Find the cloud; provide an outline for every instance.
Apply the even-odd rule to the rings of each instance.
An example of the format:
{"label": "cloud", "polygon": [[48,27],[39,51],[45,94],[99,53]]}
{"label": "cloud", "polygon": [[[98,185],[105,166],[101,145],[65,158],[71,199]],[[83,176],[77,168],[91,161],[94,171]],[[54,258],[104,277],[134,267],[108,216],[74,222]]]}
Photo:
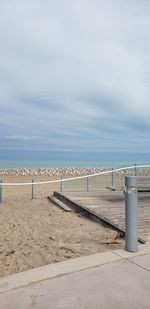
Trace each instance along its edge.
{"label": "cloud", "polygon": [[0,53],[0,101],[2,122],[0,120],[0,136],[3,141],[3,147],[14,147],[22,149],[24,141],[28,149],[60,149],[105,150],[122,149],[138,151],[142,148],[150,151],[148,143],[150,128],[149,122],[150,112],[150,90],[149,86],[150,80],[150,59],[149,55],[150,49],[150,15],[150,3],[146,1],[121,1],[117,0],[111,1],[84,0],[70,1],[37,1],[33,0],[21,1],[11,0],[13,1],[2,1],[0,15],[1,24],[0,31],[1,48]]}
{"label": "cloud", "polygon": [[39,139],[39,137],[37,136],[32,136],[18,135],[12,135],[4,137],[8,140],[13,140],[28,141],[33,141]]}

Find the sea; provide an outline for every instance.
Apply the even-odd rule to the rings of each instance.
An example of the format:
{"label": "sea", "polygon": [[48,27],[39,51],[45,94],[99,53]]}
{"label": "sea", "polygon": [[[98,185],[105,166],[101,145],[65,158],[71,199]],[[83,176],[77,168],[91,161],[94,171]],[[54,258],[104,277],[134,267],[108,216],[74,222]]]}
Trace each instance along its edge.
{"label": "sea", "polygon": [[9,169],[16,168],[20,169],[25,168],[66,168],[73,167],[86,168],[99,167],[106,168],[115,167],[115,168],[131,166],[138,165],[136,166],[143,165],[149,165],[150,167],[150,161],[137,161],[139,162],[131,161],[97,161],[93,160],[88,161],[84,160],[76,160],[78,161],[70,160],[72,161],[66,160],[0,160],[0,168],[3,169]]}

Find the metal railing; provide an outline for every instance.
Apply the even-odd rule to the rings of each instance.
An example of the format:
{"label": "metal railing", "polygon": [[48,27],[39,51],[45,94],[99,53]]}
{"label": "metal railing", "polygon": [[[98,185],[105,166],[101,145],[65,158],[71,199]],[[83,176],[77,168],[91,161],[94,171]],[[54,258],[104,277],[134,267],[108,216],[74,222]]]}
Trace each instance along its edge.
{"label": "metal railing", "polygon": [[8,183],[1,180],[0,181],[0,203],[4,201],[4,196],[3,187],[8,186],[31,186],[31,198],[34,199],[36,195],[35,187],[38,185],[51,184],[58,183],[60,187],[59,188],[60,192],[75,191],[97,191],[105,189],[108,184],[113,190],[117,189],[117,187],[124,187],[124,178],[126,174],[134,176],[140,175],[142,167],[144,170],[147,166],[148,168],[149,174],[150,176],[150,165],[142,165],[138,166],[135,164],[135,165],[130,167],[116,168],[113,167],[111,170],[106,170],[98,173],[85,175],[81,176],[76,176],[72,177],[68,176],[64,176],[62,175],[59,179],[55,180],[51,180],[39,182],[35,181],[33,178],[31,182],[14,183],[16,182],[14,182]]}

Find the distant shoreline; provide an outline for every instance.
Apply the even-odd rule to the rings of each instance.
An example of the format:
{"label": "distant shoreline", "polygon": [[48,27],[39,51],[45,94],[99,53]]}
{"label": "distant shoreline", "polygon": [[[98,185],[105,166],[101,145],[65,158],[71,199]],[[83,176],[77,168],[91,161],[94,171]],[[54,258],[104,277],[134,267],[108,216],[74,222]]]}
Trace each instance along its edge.
{"label": "distant shoreline", "polygon": [[[64,176],[78,176],[94,174],[99,173],[106,171],[106,172],[111,170],[111,168],[110,167],[106,168],[102,167],[92,167],[88,168],[82,167],[67,167],[61,168],[57,167],[59,168],[0,168],[0,176],[7,176],[11,175],[20,176],[59,176],[57,177]],[[122,170],[116,173],[118,173],[124,175],[124,174],[133,175],[135,174],[135,168],[131,168],[133,169],[126,170]],[[137,172],[140,174],[149,174],[150,172],[150,167],[145,167],[147,168],[137,168]]]}
{"label": "distant shoreline", "polygon": [[150,166],[150,161],[148,160],[131,160],[133,159],[127,160],[116,159],[108,160],[93,160],[95,159],[87,160],[14,160],[12,159],[8,160],[0,159],[0,169],[41,169],[39,168],[46,169],[55,169],[60,168],[58,169],[73,168],[87,168],[85,169],[94,168],[107,168],[111,169],[113,167],[122,167],[138,165],[149,164]]}

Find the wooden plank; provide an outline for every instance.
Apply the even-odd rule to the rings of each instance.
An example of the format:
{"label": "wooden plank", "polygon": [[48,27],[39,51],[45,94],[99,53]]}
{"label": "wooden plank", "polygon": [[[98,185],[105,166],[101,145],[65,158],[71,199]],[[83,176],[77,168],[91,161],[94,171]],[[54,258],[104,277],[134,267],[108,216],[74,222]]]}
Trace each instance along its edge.
{"label": "wooden plank", "polygon": [[69,208],[71,207],[69,207],[54,196],[48,196],[48,199],[53,203],[57,205],[63,210],[66,212],[70,212],[73,210]]}
{"label": "wooden plank", "polygon": [[[116,196],[108,195],[100,195],[96,197],[85,197],[84,198],[84,203],[82,199],[82,198],[79,197],[80,203],[90,209],[92,205],[92,210],[97,214],[99,214],[108,219],[113,223],[119,225],[122,229],[122,226],[125,226],[125,207],[124,196],[120,195]],[[150,232],[147,233],[146,231],[149,231],[150,223],[150,196],[144,197],[145,198],[139,196],[139,225],[140,237],[150,237]],[[77,201],[77,194],[76,196],[76,203]],[[73,195],[71,197],[73,200]],[[94,205],[96,206],[94,209]]]}
{"label": "wooden plank", "polygon": [[[117,195],[114,191],[115,195],[110,194],[106,194],[90,193],[85,192],[84,195],[79,192],[73,193],[75,192],[65,193],[60,195],[64,203],[64,199],[68,204],[69,200],[74,208],[75,207],[78,211],[83,211],[85,215],[89,216],[89,217],[98,222],[101,222],[109,224],[112,227],[124,233],[125,233],[125,205],[124,198],[121,194]],[[145,205],[142,201],[142,210],[140,207],[139,216],[139,239],[143,242],[143,238],[150,238],[150,233],[148,228],[150,225],[150,212],[145,211]],[[55,193],[59,195],[58,191]],[[143,211],[144,208],[145,214]]]}

